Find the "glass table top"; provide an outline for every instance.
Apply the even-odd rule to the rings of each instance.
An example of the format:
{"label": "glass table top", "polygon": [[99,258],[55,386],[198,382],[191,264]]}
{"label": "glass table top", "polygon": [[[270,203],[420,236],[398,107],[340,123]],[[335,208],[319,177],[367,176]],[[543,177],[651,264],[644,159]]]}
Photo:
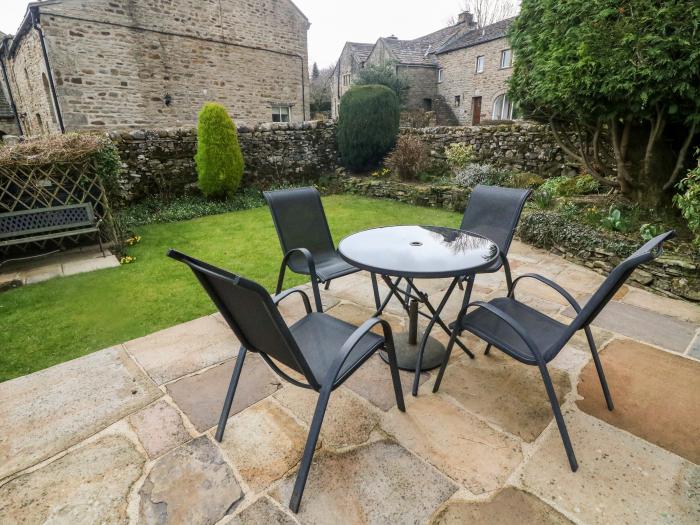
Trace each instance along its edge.
{"label": "glass table top", "polygon": [[356,233],[345,238],[340,243],[338,249],[340,254],[348,263],[365,270],[390,276],[423,278],[451,277],[472,273],[490,266],[497,259],[499,252],[498,247],[489,239],[462,230],[442,227],[417,226],[396,226],[377,228]]}

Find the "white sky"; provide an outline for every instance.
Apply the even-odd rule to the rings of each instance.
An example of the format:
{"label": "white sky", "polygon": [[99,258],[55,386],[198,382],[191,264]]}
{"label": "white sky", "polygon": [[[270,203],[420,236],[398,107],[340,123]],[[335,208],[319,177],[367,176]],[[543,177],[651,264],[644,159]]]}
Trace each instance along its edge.
{"label": "white sky", "polygon": [[[394,34],[400,38],[407,39],[418,37],[444,27],[448,18],[459,11],[460,0],[295,0],[296,5],[306,14],[312,24],[308,34],[308,40],[310,63],[317,62],[321,68],[332,64],[338,57],[345,41],[374,42],[379,37]],[[26,10],[28,0],[0,0],[0,31],[9,34],[15,33]]]}

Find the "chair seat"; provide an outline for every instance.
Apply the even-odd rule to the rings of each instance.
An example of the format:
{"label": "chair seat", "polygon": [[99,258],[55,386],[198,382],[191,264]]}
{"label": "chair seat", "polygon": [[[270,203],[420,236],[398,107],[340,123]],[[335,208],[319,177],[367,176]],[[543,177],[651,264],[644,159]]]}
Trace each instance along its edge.
{"label": "chair seat", "polygon": [[[290,327],[290,331],[313,373],[320,384],[324,382],[344,343],[358,327],[324,313],[312,312]],[[380,336],[370,332],[362,337],[342,366],[336,384],[340,383],[365,361],[376,350],[383,345],[384,339]]]}
{"label": "chair seat", "polygon": [[[512,298],[503,297],[491,300],[489,303],[509,315],[523,326],[529,336],[542,354],[546,363],[556,355],[556,344],[567,330],[568,326],[557,321]],[[463,318],[460,329],[469,331],[518,360],[527,364],[536,365],[537,361],[525,343],[520,337],[507,323],[484,308],[475,308]]]}
{"label": "chair seat", "polygon": [[[351,265],[341,258],[336,252],[319,258],[316,262],[316,271],[317,275],[322,282],[342,277],[360,271],[357,267]],[[308,270],[304,273],[308,274]]]}

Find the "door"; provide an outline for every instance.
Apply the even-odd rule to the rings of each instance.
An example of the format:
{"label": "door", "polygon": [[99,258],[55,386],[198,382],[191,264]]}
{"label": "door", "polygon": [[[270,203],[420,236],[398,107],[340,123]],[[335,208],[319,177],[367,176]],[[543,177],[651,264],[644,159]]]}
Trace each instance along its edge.
{"label": "door", "polygon": [[472,125],[476,125],[480,124],[481,112],[482,101],[482,97],[473,97],[472,102]]}

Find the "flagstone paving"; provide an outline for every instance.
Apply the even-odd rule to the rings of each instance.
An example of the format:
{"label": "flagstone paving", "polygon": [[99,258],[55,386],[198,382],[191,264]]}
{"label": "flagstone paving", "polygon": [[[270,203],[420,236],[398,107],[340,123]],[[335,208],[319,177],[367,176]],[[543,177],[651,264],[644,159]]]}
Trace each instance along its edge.
{"label": "flagstone paving", "polygon": [[[423,372],[418,398],[410,396],[413,373],[401,371],[407,411],[398,411],[387,365],[378,355],[371,358],[333,394],[298,515],[287,508],[318,394],[286,384],[255,354],[248,355],[222,444],[214,440],[214,430],[240,346],[219,314],[210,315],[0,385],[0,523],[200,523],[204,524],[381,523],[583,523],[643,523],[694,524],[700,522],[700,343],[700,307],[625,285],[592,327],[617,408],[607,411],[585,337],[579,333],[549,365],[580,468],[572,474],[537,369],[511,360],[496,350],[485,357],[483,342],[465,333],[462,339],[476,354],[474,361],[456,349],[438,394],[431,393],[436,371]],[[584,302],[603,277],[559,257],[515,242],[510,252],[514,276],[533,271],[554,279]],[[321,295],[328,313],[358,325],[374,312],[369,276],[363,272],[337,280]],[[534,281],[522,280],[516,294],[519,299],[566,323],[573,314],[565,300]],[[498,273],[478,276],[473,299],[487,299],[505,294],[505,277]],[[303,302],[297,297],[283,302],[282,314],[289,324],[304,316]],[[406,329],[406,316],[394,298],[386,316],[396,334]],[[449,284],[448,279],[417,282],[436,304]],[[462,305],[458,291],[445,307],[445,318],[451,321]],[[432,335],[446,343],[446,335],[436,328]]]}

